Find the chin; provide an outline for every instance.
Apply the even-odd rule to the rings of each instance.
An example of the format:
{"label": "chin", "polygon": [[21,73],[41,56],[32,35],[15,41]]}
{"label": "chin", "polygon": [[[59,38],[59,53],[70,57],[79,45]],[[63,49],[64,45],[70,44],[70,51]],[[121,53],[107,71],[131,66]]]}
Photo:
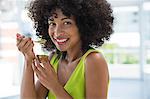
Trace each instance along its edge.
{"label": "chin", "polygon": [[67,51],[67,50],[68,49],[64,48],[57,47],[58,50],[62,52]]}

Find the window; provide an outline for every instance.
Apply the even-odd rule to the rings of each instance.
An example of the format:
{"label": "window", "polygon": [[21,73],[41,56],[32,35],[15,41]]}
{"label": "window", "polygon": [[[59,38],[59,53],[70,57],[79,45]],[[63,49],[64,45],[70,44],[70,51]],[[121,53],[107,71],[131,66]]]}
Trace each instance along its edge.
{"label": "window", "polygon": [[140,34],[140,9],[138,5],[137,6],[138,2],[137,0],[128,1],[128,0],[121,2],[119,0],[117,1],[109,0],[112,2],[115,19],[114,24],[114,33],[111,37],[109,42],[102,47],[102,48],[109,63],[110,76],[113,78],[130,79],[140,79],[141,77],[140,57],[140,39],[141,41]]}

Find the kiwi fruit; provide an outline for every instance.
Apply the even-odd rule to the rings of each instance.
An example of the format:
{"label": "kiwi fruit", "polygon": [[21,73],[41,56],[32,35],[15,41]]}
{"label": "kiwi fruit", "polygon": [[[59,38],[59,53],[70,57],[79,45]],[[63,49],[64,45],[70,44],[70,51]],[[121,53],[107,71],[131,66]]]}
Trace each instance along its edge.
{"label": "kiwi fruit", "polygon": [[48,56],[46,55],[37,55],[37,57],[40,63],[43,61],[48,61]]}

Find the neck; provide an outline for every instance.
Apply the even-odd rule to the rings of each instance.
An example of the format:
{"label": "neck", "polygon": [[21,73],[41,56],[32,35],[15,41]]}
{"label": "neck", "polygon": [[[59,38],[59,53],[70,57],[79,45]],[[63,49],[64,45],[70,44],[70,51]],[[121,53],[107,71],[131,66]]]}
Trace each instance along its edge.
{"label": "neck", "polygon": [[80,44],[79,46],[74,48],[67,51],[66,59],[68,62],[72,62],[80,58],[83,54]]}

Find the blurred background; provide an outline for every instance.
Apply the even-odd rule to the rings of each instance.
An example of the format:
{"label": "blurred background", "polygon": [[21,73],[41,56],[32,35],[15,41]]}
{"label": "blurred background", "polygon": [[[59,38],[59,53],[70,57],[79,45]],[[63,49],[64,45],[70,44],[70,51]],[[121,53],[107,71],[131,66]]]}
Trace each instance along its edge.
{"label": "blurred background", "polygon": [[[108,95],[109,99],[150,99],[150,40],[150,0],[108,0],[112,5],[115,18],[114,29],[114,33],[111,37],[110,41],[107,42],[100,48],[103,52],[108,62],[109,69],[110,73],[110,85]],[[32,23],[28,17],[27,18],[25,6],[29,0],[0,0],[0,99],[19,99],[20,84],[22,75],[23,65],[23,57],[21,53],[17,51],[15,38],[17,32],[36,39],[35,32],[32,27]],[[34,50],[38,53],[42,53],[42,48],[41,50],[39,44],[35,44]],[[37,52],[39,49],[41,52]]]}

